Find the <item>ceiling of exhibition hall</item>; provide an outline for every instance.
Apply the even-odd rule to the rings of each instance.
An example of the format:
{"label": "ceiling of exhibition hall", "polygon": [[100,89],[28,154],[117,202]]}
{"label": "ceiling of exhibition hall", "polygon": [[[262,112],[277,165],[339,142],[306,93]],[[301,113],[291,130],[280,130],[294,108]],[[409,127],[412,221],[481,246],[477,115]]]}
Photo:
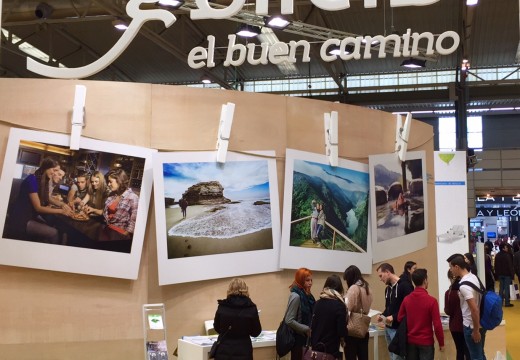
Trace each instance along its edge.
{"label": "ceiling of exhibition hall", "polygon": [[[326,39],[353,36],[405,34],[408,30],[419,33],[430,32],[437,38],[446,32],[455,31],[460,37],[460,47],[449,55],[426,55],[426,42],[420,42],[418,59],[426,60],[426,68],[414,71],[426,71],[457,68],[464,57],[468,59],[472,68],[504,66],[519,66],[519,0],[480,0],[478,5],[470,7],[462,0],[439,0],[430,5],[391,7],[391,0],[350,0],[350,8],[336,11],[323,10],[310,1],[294,0],[293,13],[287,16],[292,22],[289,28],[282,30],[270,30],[261,37],[247,40],[238,37],[236,43],[255,43],[256,47],[255,58],[260,56],[260,43],[270,39],[288,44],[292,41],[306,40],[310,45],[310,62],[301,62],[303,50],[296,50],[296,63],[285,66],[271,64],[251,65],[247,60],[240,66],[225,66],[224,61],[229,50],[228,35],[235,33],[242,23],[258,24],[264,17],[255,13],[255,1],[246,0],[238,13],[230,19],[191,19],[190,14],[197,7],[194,0],[186,0],[183,6],[171,11],[177,20],[167,28],[162,21],[147,21],[117,59],[105,69],[92,75],[87,79],[176,84],[199,83],[204,75],[224,86],[234,82],[267,79],[301,78],[322,76],[336,78],[346,75],[406,72],[400,65],[407,57],[395,57],[389,49],[386,58],[378,58],[379,47],[375,46],[371,49],[371,59],[364,58],[364,51],[360,59],[325,61],[320,56],[320,48]],[[113,27],[114,20],[130,21],[125,0],[43,0],[51,7],[43,9],[47,14],[36,16],[35,12],[42,0],[0,0],[3,4],[1,21],[2,37],[0,52],[0,77],[36,78],[41,76],[26,69],[27,54],[22,50],[30,44],[55,61],[47,65],[74,68],[91,64],[105,55],[124,33]],[[195,69],[188,65],[188,54],[196,47],[208,48],[208,35],[215,36],[214,67]],[[281,2],[269,0],[268,15],[280,14]],[[142,3],[140,8],[147,12],[158,7],[150,0],[130,0]],[[221,9],[231,6],[232,0],[211,0],[212,7]],[[442,45],[448,49],[451,40],[447,38]],[[378,3],[375,8],[364,7],[369,3]]]}

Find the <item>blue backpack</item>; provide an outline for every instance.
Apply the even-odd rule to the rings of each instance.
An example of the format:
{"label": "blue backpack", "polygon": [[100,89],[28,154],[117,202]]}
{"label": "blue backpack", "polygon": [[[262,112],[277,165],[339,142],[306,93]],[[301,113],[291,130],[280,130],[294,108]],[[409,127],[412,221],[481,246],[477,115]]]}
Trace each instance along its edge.
{"label": "blue backpack", "polygon": [[486,291],[482,283],[479,278],[480,288],[474,284],[468,281],[459,282],[459,286],[465,285],[469,286],[479,292],[482,296],[480,307],[480,324],[484,329],[488,330],[492,330],[502,322],[503,315],[502,302],[502,298],[497,294],[493,291]]}

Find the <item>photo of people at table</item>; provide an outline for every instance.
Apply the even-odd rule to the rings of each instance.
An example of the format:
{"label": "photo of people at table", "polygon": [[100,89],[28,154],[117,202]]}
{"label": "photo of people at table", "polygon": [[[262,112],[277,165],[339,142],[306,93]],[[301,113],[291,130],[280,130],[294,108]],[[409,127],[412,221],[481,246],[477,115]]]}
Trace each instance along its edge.
{"label": "photo of people at table", "polygon": [[136,157],[82,149],[75,151],[65,147],[21,140],[9,201],[3,234],[3,238],[67,246],[71,246],[127,253],[131,252],[132,241],[136,222],[141,184],[145,159]]}

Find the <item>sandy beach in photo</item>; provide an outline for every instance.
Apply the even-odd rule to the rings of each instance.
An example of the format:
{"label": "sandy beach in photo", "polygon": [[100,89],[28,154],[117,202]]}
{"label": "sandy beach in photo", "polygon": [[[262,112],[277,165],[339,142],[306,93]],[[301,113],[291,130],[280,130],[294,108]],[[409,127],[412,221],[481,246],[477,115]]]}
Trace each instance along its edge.
{"label": "sandy beach in photo", "polygon": [[[272,230],[273,229],[269,228],[245,235],[228,238],[191,237],[171,236],[167,236],[168,259],[197,256],[249,251],[269,249],[273,249]],[[165,231],[167,231],[173,226],[183,221],[180,208],[178,206],[171,208],[166,208],[166,227]],[[208,210],[208,206],[196,205],[187,207],[187,218],[192,218]]]}

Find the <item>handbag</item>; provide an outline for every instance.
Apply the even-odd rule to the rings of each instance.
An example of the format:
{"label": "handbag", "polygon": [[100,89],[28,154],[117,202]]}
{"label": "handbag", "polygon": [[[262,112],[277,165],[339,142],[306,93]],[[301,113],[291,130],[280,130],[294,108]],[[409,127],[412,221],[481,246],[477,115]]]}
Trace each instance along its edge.
{"label": "handbag", "polygon": [[314,350],[307,346],[308,347],[304,347],[303,352],[302,360],[339,360],[334,355],[324,352]]}
{"label": "handbag", "polygon": [[369,316],[364,313],[362,306],[361,291],[360,287],[359,296],[359,306],[361,310],[359,312],[351,311],[349,317],[347,325],[348,335],[349,336],[357,338],[364,338],[368,332],[369,327],[371,320]]}
{"label": "handbag", "polygon": [[294,346],[295,342],[295,338],[293,330],[285,323],[285,316],[279,326],[276,332],[276,351],[280,358],[289,353]]}
{"label": "handbag", "polygon": [[215,342],[213,343],[211,348],[209,352],[209,357],[207,358],[211,359],[215,358],[216,355],[221,341],[224,337],[229,331],[232,327],[231,324],[226,331],[222,334],[220,334]]}

